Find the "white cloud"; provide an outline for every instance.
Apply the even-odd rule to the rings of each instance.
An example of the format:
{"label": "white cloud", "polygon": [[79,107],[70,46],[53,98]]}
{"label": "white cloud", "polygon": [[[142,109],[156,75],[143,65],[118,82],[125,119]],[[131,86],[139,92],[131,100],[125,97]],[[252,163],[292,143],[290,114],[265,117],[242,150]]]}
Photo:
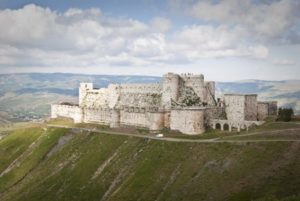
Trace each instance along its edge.
{"label": "white cloud", "polygon": [[1,28],[0,37],[0,66],[5,67],[9,66],[52,67],[68,67],[111,66],[115,65],[134,66],[150,66],[169,63],[192,63],[203,58],[228,57],[267,58],[268,54],[268,48],[259,43],[250,43],[242,37],[244,30],[238,27],[229,28],[229,26],[215,25],[194,25],[186,26],[172,33],[165,33],[171,28],[171,21],[161,17],[155,18],[148,24],[133,19],[115,18],[105,16],[99,9],[90,9],[86,10],[73,8],[62,13],[31,4],[17,10],[0,10],[0,24]]}
{"label": "white cloud", "polygon": [[193,25],[195,26],[185,27],[179,32],[174,35],[172,41],[168,47],[170,51],[174,52],[175,55],[179,53],[189,60],[193,60],[201,58],[218,57],[243,57],[266,58],[268,55],[268,49],[261,45],[250,45],[246,43],[239,37],[238,30],[229,30],[226,26],[221,26],[215,27],[207,25]]}
{"label": "white cloud", "polygon": [[154,30],[158,30],[160,32],[164,32],[168,31],[171,27],[171,23],[172,25],[171,21],[165,18],[159,17],[155,17],[157,18],[153,18],[151,21],[151,24],[154,29]]}
{"label": "white cloud", "polygon": [[164,35],[160,34],[152,34],[150,35],[139,37],[133,40],[132,44],[129,47],[130,52],[134,53],[133,54],[133,55],[145,57],[153,56],[157,56],[163,54],[165,50],[166,43],[165,40]]}
{"label": "white cloud", "polygon": [[296,24],[299,24],[299,16],[300,2],[292,0],[282,0],[266,2],[259,1],[255,2],[252,0],[226,0],[212,1],[204,0],[190,1],[187,3],[182,0],[174,0],[170,2],[178,7],[178,3],[182,6],[186,14],[200,20],[218,22],[216,23],[226,24],[229,26],[237,26],[244,34],[244,36],[257,40],[264,41],[272,40],[275,38],[279,38],[283,37],[285,33],[289,32],[291,28]]}

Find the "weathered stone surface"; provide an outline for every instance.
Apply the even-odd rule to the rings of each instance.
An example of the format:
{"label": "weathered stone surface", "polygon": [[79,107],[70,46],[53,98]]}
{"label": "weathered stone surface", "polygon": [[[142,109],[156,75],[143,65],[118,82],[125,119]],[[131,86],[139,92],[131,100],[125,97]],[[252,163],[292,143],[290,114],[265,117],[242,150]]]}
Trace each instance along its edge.
{"label": "weathered stone surface", "polygon": [[75,123],[81,123],[83,120],[83,109],[78,106],[64,105],[60,105],[54,104],[52,105],[51,106],[51,118],[64,117],[72,118],[73,119]]}
{"label": "weathered stone surface", "polygon": [[258,102],[257,106],[257,110],[258,120],[262,120],[261,121],[265,119],[268,115],[268,111],[269,105],[267,102]]}
{"label": "weathered stone surface", "polygon": [[226,114],[227,115],[227,119],[232,122],[255,121],[257,120],[257,95],[255,94],[225,94],[224,98]]}
{"label": "weathered stone surface", "polygon": [[205,132],[204,117],[205,109],[182,109],[176,110],[176,109],[171,111],[171,117],[170,128],[173,130],[178,130],[183,133],[193,135],[197,134],[201,134]]}

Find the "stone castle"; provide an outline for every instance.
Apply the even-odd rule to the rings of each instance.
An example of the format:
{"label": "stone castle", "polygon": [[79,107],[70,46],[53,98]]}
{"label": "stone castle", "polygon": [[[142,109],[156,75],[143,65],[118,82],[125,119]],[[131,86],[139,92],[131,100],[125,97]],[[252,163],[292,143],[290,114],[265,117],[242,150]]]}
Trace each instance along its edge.
{"label": "stone castle", "polygon": [[163,76],[161,83],[149,84],[111,84],[106,88],[94,88],[92,83],[81,83],[79,90],[79,105],[64,103],[51,105],[51,118],[63,117],[72,118],[75,123],[96,123],[108,125],[112,127],[131,126],[147,128],[151,131],[159,131],[165,128],[179,131],[185,134],[199,134],[204,133],[207,128],[226,130],[235,130],[248,129],[250,126],[262,124],[264,119],[268,116],[277,114],[277,102],[257,102],[257,94],[226,94],[221,98],[216,99],[215,94],[215,82],[204,81],[204,75],[180,74],[169,73]]}

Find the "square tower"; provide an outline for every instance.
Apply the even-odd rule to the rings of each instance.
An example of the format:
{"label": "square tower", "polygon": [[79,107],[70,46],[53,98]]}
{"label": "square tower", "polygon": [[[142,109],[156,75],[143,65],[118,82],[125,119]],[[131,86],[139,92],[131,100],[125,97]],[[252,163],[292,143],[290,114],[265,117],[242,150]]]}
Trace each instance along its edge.
{"label": "square tower", "polygon": [[93,83],[80,83],[79,94],[79,106],[81,106],[84,98],[86,95],[87,91],[92,90],[93,88]]}
{"label": "square tower", "polygon": [[257,119],[257,95],[255,94],[226,94],[224,95],[225,109],[227,118],[230,122],[237,123],[245,121],[256,121]]}

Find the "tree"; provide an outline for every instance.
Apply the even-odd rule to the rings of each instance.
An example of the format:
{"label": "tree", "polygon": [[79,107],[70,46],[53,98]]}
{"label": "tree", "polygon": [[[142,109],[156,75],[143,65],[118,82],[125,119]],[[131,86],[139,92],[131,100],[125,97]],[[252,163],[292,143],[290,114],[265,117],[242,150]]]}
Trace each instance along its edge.
{"label": "tree", "polygon": [[287,122],[291,120],[294,113],[294,112],[292,108],[279,108],[278,113],[277,120],[279,121],[283,121]]}

